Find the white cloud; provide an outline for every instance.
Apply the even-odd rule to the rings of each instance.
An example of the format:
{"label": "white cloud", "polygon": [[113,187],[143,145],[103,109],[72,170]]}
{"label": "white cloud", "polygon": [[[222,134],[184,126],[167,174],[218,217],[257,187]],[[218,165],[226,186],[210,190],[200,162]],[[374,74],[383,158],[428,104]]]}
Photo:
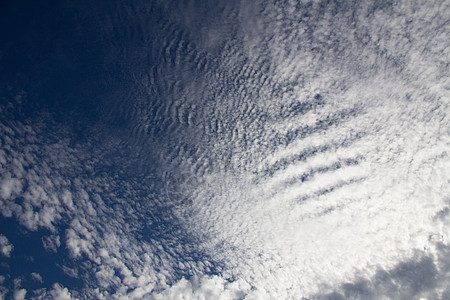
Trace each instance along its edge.
{"label": "white cloud", "polygon": [[[269,5],[265,8],[248,10],[264,12],[250,17],[264,20],[258,41],[244,39],[250,52],[242,54],[239,48],[234,50],[250,60],[242,67],[238,55],[224,57],[221,72],[237,78],[233,65],[239,64],[241,70],[257,69],[258,54],[270,58],[272,62],[269,74],[273,83],[258,87],[258,91],[253,92],[249,77],[235,88],[229,86],[223,94],[215,95],[215,109],[220,110],[213,121],[221,126],[212,129],[211,158],[224,166],[203,180],[191,207],[180,209],[180,217],[190,232],[204,242],[203,247],[212,258],[225,263],[225,276],[241,278],[267,290],[271,297],[306,297],[329,286],[352,280],[359,272],[371,277],[380,265],[388,270],[401,261],[410,259],[416,250],[426,246],[429,234],[442,232],[432,218],[445,204],[445,197],[448,193],[448,133],[441,130],[449,125],[444,84],[437,88],[434,79],[419,80],[405,68],[415,68],[415,60],[403,59],[416,54],[423,42],[405,44],[406,19],[411,20],[419,28],[419,24],[436,27],[445,20],[432,5],[413,8],[404,2],[400,5],[373,11],[370,4],[341,9],[333,6],[302,8],[310,17],[306,17],[295,5]],[[288,109],[309,96],[311,100],[317,92],[323,96],[323,104],[310,111],[303,124],[301,113],[297,122],[286,123],[283,114],[294,114]],[[359,158],[358,163],[333,169],[333,165],[344,155],[349,158]],[[420,31],[410,32],[420,41],[435,37],[433,31]],[[378,39],[364,46],[356,34],[366,35]],[[421,66],[420,72],[430,72],[436,75],[435,63]],[[339,116],[339,112],[352,107],[360,108],[352,114]],[[358,19],[349,24],[348,11],[353,11]],[[240,113],[239,108],[253,106],[251,113]],[[212,80],[210,90],[220,90],[220,84]],[[344,47],[341,51],[326,43],[335,42]],[[417,9],[422,18],[415,18],[413,11]],[[424,11],[434,11],[424,18]],[[255,96],[262,100],[256,104]],[[304,173],[308,178],[300,180]]]}
{"label": "white cloud", "polygon": [[68,289],[56,283],[52,286],[52,290],[48,293],[52,296],[52,299],[59,300],[69,300],[74,299],[76,298],[72,298],[71,294],[68,290]]}
{"label": "white cloud", "polygon": [[20,181],[16,178],[11,178],[11,174],[7,174],[2,180],[0,183],[0,195],[2,198],[7,200],[13,196],[14,196],[21,192],[22,188],[22,185]]}
{"label": "white cloud", "polygon": [[79,273],[77,268],[71,268],[67,266],[60,266],[58,265],[65,274],[73,278],[77,278],[79,277]]}
{"label": "white cloud", "polygon": [[[35,127],[27,126],[18,121],[13,125],[0,124],[6,134],[3,138],[5,148],[9,149],[9,154],[5,159],[3,166],[4,174],[0,180],[1,212],[5,217],[15,216],[19,222],[30,230],[36,230],[40,228],[46,228],[55,231],[55,225],[62,217],[64,206],[60,201],[58,193],[67,183],[61,179],[61,173],[53,166],[59,162],[51,160],[55,153],[62,151],[61,145],[66,145],[67,141],[61,139],[60,144],[48,145],[44,148],[39,146],[40,140],[35,136],[39,136],[39,123]],[[70,161],[70,155],[67,155],[64,159]],[[70,202],[66,199],[66,205],[70,206]],[[69,154],[69,150],[64,153]]]}
{"label": "white cloud", "polygon": [[53,283],[52,288],[48,290],[44,288],[33,291],[34,296],[30,299],[42,300],[44,299],[61,300],[75,300],[79,298],[77,298],[72,296],[72,294],[69,290],[58,283]]}
{"label": "white cloud", "polygon": [[[391,278],[402,281],[401,266],[431,267],[428,258],[416,259],[415,253],[424,248],[435,258],[448,247],[449,227],[433,217],[448,204],[445,196],[449,194],[448,75],[442,69],[448,47],[445,28],[444,6],[404,2],[378,9],[366,3],[321,6],[315,3],[305,7],[290,4],[245,2],[238,8],[225,11],[224,19],[234,15],[231,37],[212,61],[203,51],[209,51],[187,43],[196,70],[193,75],[172,65],[166,66],[180,92],[170,96],[182,100],[164,103],[155,114],[144,100],[157,81],[145,72],[139,86],[146,88],[129,108],[116,108],[115,114],[130,116],[132,132],[126,138],[114,132],[100,138],[101,144],[73,146],[65,129],[43,130],[41,124],[26,125],[19,122],[0,123],[2,135],[1,167],[4,172],[0,180],[1,212],[5,217],[14,217],[29,230],[48,229],[53,234],[42,238],[43,248],[56,253],[62,242],[71,254],[72,264],[60,267],[71,276],[85,279],[86,289],[80,292],[100,298],[136,298],[177,299],[181,298],[254,299],[297,298],[336,293],[362,295],[366,284],[373,295],[385,295],[381,291]],[[190,174],[197,179],[186,193],[193,204],[172,207],[166,198],[158,197],[159,179],[165,186],[169,172],[177,174]],[[149,179],[144,176],[129,176],[126,159],[111,152],[125,144],[139,159],[138,165],[154,163],[164,170]],[[167,140],[155,141],[147,136],[156,126],[151,122],[167,122]],[[70,299],[72,293],[56,283],[48,294],[57,299]],[[5,236],[0,236],[2,254],[9,257],[12,248]],[[112,175],[97,169],[102,164],[125,169]],[[430,246],[429,236],[440,236],[442,247]],[[373,282],[382,271],[388,272],[388,279],[379,284]],[[164,51],[179,47],[183,42],[169,43]],[[139,70],[133,70],[133,77],[140,79]],[[433,262],[439,270],[446,265]],[[439,288],[445,293],[444,279]],[[172,188],[182,196],[183,189]],[[27,290],[16,290],[18,297]],[[166,72],[158,67],[157,74]],[[65,232],[58,232],[63,224]]]}
{"label": "white cloud", "polygon": [[343,284],[333,292],[328,294],[315,295],[314,298],[321,299],[385,299],[446,299],[450,287],[449,283],[450,273],[448,266],[448,255],[449,247],[439,243],[435,243],[434,247],[438,247],[436,255],[430,255],[422,251],[418,251],[411,259],[401,262],[393,268],[388,270],[382,269],[378,270],[372,278],[359,278],[353,282],[348,282]]}
{"label": "white cloud", "polygon": [[41,238],[42,243],[44,247],[47,251],[50,251],[56,253],[61,244],[60,239],[61,238],[57,235],[52,235],[48,236],[45,236]]}
{"label": "white cloud", "polygon": [[14,300],[24,300],[25,298],[25,294],[26,296],[27,290],[25,289],[19,289],[14,291],[14,295],[13,296]]}
{"label": "white cloud", "polygon": [[12,250],[13,252],[14,247],[4,235],[0,234],[0,251],[2,255],[6,257],[10,257]]}
{"label": "white cloud", "polygon": [[168,289],[161,293],[155,293],[151,295],[150,299],[211,299],[219,299],[223,300],[230,299],[257,299],[269,299],[263,290],[252,290],[252,287],[247,283],[240,280],[231,283],[218,276],[204,276],[200,277],[192,277],[190,280],[182,279]]}
{"label": "white cloud", "polygon": [[36,281],[40,283],[43,283],[43,279],[41,275],[39,273],[33,272],[32,271],[31,276],[35,281]]}

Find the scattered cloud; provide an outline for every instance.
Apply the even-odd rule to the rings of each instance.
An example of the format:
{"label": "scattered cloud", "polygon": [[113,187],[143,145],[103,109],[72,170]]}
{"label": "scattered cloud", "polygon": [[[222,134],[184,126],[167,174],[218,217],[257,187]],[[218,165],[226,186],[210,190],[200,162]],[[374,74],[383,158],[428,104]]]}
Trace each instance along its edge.
{"label": "scattered cloud", "polygon": [[0,298],[1,300],[5,299],[5,295],[7,294],[8,290],[9,289],[4,288],[6,287],[0,286]]}
{"label": "scattered cloud", "polygon": [[246,296],[246,299],[259,299],[255,296],[264,296],[264,291],[251,291],[252,287],[248,283],[241,281],[236,281],[231,283],[218,276],[204,276],[202,277],[192,277],[190,280],[182,279],[168,289],[161,293],[156,293],[152,295],[151,299],[242,299]]}
{"label": "scattered cloud", "polygon": [[13,296],[14,300],[24,300],[25,298],[25,294],[26,296],[27,290],[25,289],[19,289],[14,291],[14,295]]}
{"label": "scattered cloud", "polygon": [[1,300],[5,299],[5,297],[9,290],[5,287],[3,285],[5,281],[5,276],[1,275],[0,276],[0,298]]}
{"label": "scattered cloud", "polygon": [[49,236],[44,236],[41,238],[43,246],[46,250],[52,252],[56,253],[61,244],[60,241],[60,237],[57,235],[51,235]]}
{"label": "scattered cloud", "polygon": [[71,297],[71,293],[69,292],[67,288],[65,288],[60,285],[56,283],[53,285],[53,289],[50,291],[50,295],[56,300],[67,300],[76,299]]}
{"label": "scattered cloud", "polygon": [[41,275],[39,273],[33,272],[31,274],[32,279],[40,283],[43,283],[43,279]]}
{"label": "scattered cloud", "polygon": [[73,294],[69,292],[67,288],[63,287],[62,285],[58,283],[54,283],[51,289],[46,289],[44,288],[33,291],[33,295],[30,299],[41,300],[45,300],[49,299],[56,300],[74,300],[79,299],[71,295]]}
{"label": "scattered cloud", "polygon": [[[70,253],[61,267],[65,274],[83,281],[84,287],[76,291],[55,282],[51,290],[39,291],[42,299],[102,298],[157,299],[203,298],[232,299],[316,298],[320,299],[446,297],[449,293],[449,193],[448,76],[443,69],[447,49],[445,3],[414,3],[406,1],[378,6],[374,3],[305,2],[301,5],[244,1],[237,7],[227,6],[214,22],[228,21],[223,46],[201,41],[221,29],[217,25],[200,30],[204,36],[195,38],[192,19],[162,26],[178,39],[165,40],[161,52],[175,56],[170,60],[162,59],[150,74],[132,69],[137,86],[121,105],[109,109],[123,118],[128,127],[119,133],[95,124],[82,142],[73,142],[77,134],[45,117],[24,121],[1,117],[0,184],[0,213],[6,218],[14,218],[28,231],[45,232],[41,239],[43,248],[52,253]],[[0,235],[0,253],[10,258],[13,246],[4,235]],[[123,10],[120,20],[134,19],[144,31],[149,17],[136,18]],[[28,291],[15,284],[14,299],[24,299]],[[134,51],[125,51],[123,55],[137,69]],[[35,281],[43,283],[41,272],[30,274]]]}
{"label": "scattered cloud", "polygon": [[9,241],[5,235],[0,234],[0,251],[2,255],[6,257],[10,257],[11,255],[12,250],[13,252],[14,247]]}

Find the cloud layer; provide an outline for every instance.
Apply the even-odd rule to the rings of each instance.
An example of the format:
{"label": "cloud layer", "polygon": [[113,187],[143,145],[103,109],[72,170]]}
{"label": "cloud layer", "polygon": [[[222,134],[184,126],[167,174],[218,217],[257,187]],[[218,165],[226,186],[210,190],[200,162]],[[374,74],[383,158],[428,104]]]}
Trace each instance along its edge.
{"label": "cloud layer", "polygon": [[[241,1],[202,6],[196,3],[108,4],[95,29],[108,47],[103,83],[112,87],[101,95],[105,107],[97,121],[80,135],[71,126],[74,120],[55,121],[53,111],[44,109],[31,117],[17,112],[32,101],[24,91],[12,89],[0,109],[0,211],[4,218],[15,218],[26,231],[42,232],[40,247],[53,254],[67,255],[58,265],[68,276],[82,280],[83,288],[66,287],[57,282],[47,282],[41,272],[28,274],[37,283],[45,283],[48,287],[34,290],[5,282],[14,278],[3,278],[1,292],[19,299],[26,297],[63,299],[80,298],[117,299],[242,299],[295,299],[388,298],[409,299],[420,296],[445,299],[449,293],[449,172],[449,135],[448,12],[448,2],[337,2]],[[6,233],[0,236],[0,250],[6,260],[14,249]]]}

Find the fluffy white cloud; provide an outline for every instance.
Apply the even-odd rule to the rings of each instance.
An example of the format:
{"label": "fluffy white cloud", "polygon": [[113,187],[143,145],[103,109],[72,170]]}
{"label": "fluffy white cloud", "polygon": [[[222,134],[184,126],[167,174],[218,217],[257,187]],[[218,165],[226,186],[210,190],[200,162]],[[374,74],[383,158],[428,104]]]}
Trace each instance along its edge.
{"label": "fluffy white cloud", "polygon": [[59,300],[67,300],[76,299],[71,297],[71,293],[69,292],[67,288],[63,287],[60,285],[56,283],[55,283],[52,288],[52,289],[49,293],[52,297],[52,299]]}
{"label": "fluffy white cloud", "polygon": [[25,298],[25,294],[26,296],[27,290],[25,289],[17,289],[16,291],[15,289],[13,296],[14,300],[24,300]]}
{"label": "fluffy white cloud", "polygon": [[62,300],[75,300],[79,298],[77,298],[72,296],[72,294],[69,290],[58,283],[54,283],[51,289],[46,289],[44,288],[33,291],[33,295],[30,299],[41,300],[47,299]]}
{"label": "fluffy white cloud", "polygon": [[[182,279],[168,289],[161,293],[155,293],[148,299],[224,299],[242,299],[246,296],[246,299],[264,299],[265,291],[253,290],[249,284],[240,280],[230,283],[218,276],[203,276],[199,278],[194,276],[190,280]],[[257,296],[259,298],[253,298]]]}
{"label": "fluffy white cloud", "polygon": [[2,255],[6,257],[10,257],[12,250],[13,252],[14,247],[9,241],[5,235],[0,234],[0,251]]}
{"label": "fluffy white cloud", "polygon": [[22,189],[22,185],[20,181],[16,178],[11,178],[11,174],[7,174],[2,180],[0,183],[0,196],[5,199],[8,199],[20,193]]}

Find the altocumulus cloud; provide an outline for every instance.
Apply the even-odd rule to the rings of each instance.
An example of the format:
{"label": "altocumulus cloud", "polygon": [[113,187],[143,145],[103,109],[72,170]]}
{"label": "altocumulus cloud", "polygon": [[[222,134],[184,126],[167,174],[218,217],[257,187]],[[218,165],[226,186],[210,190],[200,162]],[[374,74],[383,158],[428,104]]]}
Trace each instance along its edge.
{"label": "altocumulus cloud", "polygon": [[[382,296],[405,299],[418,296],[445,297],[448,277],[442,250],[448,239],[448,218],[436,218],[448,210],[448,72],[443,69],[442,61],[447,42],[443,42],[446,14],[441,10],[448,5],[439,2],[420,5],[402,2],[391,5],[320,3],[297,4],[245,4],[241,7],[243,47],[235,45],[237,54],[224,53],[220,74],[236,75],[232,86],[219,95],[218,107],[225,117],[213,120],[220,125],[216,131],[217,140],[210,151],[226,162],[204,180],[191,207],[181,212],[189,229],[202,240],[205,251],[226,265],[221,275],[230,280],[243,279],[269,298],[318,298],[342,284],[343,293],[336,291],[336,296],[360,298]],[[207,84],[210,90],[221,90],[221,81],[214,80]],[[266,70],[260,63],[268,57],[273,60]],[[433,54],[423,58],[426,62],[417,62],[424,50]],[[224,148],[230,155],[224,160]]]}
{"label": "altocumulus cloud", "polygon": [[[137,62],[147,65],[140,50],[148,45],[129,45],[123,55],[124,72],[130,71],[135,95],[126,93],[133,105],[119,103],[111,110],[126,120],[125,134],[105,129],[101,124],[93,128],[85,142],[74,145],[70,128],[54,124],[46,113],[25,122],[11,118],[10,107],[17,105],[17,96],[1,107],[0,206],[2,216],[16,219],[27,231],[45,231],[41,246],[51,253],[68,253],[68,261],[60,267],[70,276],[82,279],[83,287],[71,289],[55,282],[50,288],[31,291],[17,287],[13,297],[44,299],[96,298],[101,299],[377,299],[381,298],[408,299],[422,297],[446,299],[450,294],[449,230],[450,226],[449,173],[449,125],[448,22],[449,2],[334,2],[244,1],[208,7],[170,3],[160,6],[174,14],[162,27],[177,36],[163,41],[159,54],[164,59],[149,72],[138,68]],[[134,19],[145,37],[147,4],[137,3],[129,9],[118,12],[121,20]],[[133,32],[105,20],[104,36]],[[9,257],[12,247],[4,235],[0,236],[1,253]],[[145,99],[153,95],[164,99],[161,109],[149,106]],[[168,138],[156,140],[157,128],[165,128]],[[146,173],[145,167],[154,163],[160,169]],[[217,14],[213,21],[204,16],[210,9]]]}

